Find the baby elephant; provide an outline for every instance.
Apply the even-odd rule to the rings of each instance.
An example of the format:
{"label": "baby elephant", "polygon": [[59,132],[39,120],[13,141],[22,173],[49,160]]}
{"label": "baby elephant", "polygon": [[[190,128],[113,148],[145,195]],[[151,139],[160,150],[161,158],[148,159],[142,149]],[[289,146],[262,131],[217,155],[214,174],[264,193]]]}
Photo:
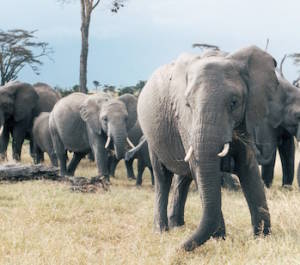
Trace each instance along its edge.
{"label": "baby elephant", "polygon": [[54,150],[50,132],[49,125],[49,117],[50,113],[48,112],[42,112],[34,121],[33,128],[33,132],[34,150],[33,148],[34,154],[34,163],[36,164],[40,163],[43,158],[44,153],[45,151],[48,155],[50,159],[53,166],[58,166],[57,158]]}

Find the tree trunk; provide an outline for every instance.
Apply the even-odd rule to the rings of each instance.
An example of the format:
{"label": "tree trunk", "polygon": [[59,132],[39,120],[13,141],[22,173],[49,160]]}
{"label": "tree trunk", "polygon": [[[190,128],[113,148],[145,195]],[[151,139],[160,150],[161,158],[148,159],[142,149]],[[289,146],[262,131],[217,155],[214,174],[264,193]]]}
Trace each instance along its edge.
{"label": "tree trunk", "polygon": [[89,29],[90,23],[91,13],[93,9],[93,1],[91,1],[81,0],[81,40],[82,46],[81,44],[80,65],[80,78],[79,82],[80,82],[79,86],[80,92],[85,93],[87,93],[87,71],[88,49],[88,45]]}

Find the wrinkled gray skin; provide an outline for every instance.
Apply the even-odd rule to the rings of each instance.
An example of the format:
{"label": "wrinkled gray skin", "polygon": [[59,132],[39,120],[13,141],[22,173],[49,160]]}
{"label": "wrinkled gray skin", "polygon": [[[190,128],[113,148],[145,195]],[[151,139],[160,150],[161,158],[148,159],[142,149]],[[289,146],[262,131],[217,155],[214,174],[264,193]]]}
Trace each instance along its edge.
{"label": "wrinkled gray skin", "polygon": [[[76,168],[82,157],[84,157],[92,149],[98,169],[98,173],[100,177],[104,176],[109,182],[108,159],[108,155],[109,149],[114,149],[117,158],[120,159],[125,156],[126,139],[128,132],[136,122],[136,98],[128,94],[123,95],[118,98],[113,98],[107,94],[103,93],[99,93],[92,95],[88,95],[81,93],[74,93],[58,101],[50,115],[49,125],[54,148],[60,164],[61,175],[73,175]],[[75,153],[67,169],[65,152],[67,149]],[[108,149],[104,147],[109,135],[112,139]]]}
{"label": "wrinkled gray skin", "polygon": [[54,150],[50,132],[49,125],[49,119],[50,113],[48,112],[42,112],[38,117],[34,119],[33,130],[32,128],[33,140],[33,146],[34,160],[35,164],[36,164],[40,163],[43,159],[43,155],[45,151],[48,155],[50,159],[53,166],[58,166],[57,158]]}
{"label": "wrinkled gray skin", "polygon": [[12,134],[12,140],[13,158],[18,161],[20,160],[22,147],[25,137],[30,140],[31,153],[32,151],[32,131],[33,119],[39,115],[43,111],[51,111],[54,105],[60,96],[49,86],[40,82],[34,86],[26,83],[15,81],[16,82],[11,82],[0,88],[0,126],[4,126],[3,134],[0,137],[0,152],[4,158],[5,156],[9,140],[9,135]]}
{"label": "wrinkled gray skin", "polygon": [[[184,225],[184,208],[190,183],[194,177],[197,181],[203,203],[203,212],[200,224],[196,230],[183,245],[184,249],[189,251],[202,244],[212,236],[217,237],[225,237],[225,226],[221,209],[221,169],[221,165],[232,164],[223,161],[233,159],[235,167],[231,170],[238,176],[250,210],[253,229],[255,234],[270,234],[270,218],[264,190],[253,148],[251,139],[254,128],[269,114],[275,122],[278,113],[269,112],[269,108],[277,89],[278,81],[275,72],[276,62],[269,54],[254,46],[240,50],[227,56],[215,54],[201,56],[185,54],[179,57],[175,62],[158,68],[148,81],[140,95],[138,103],[138,119],[149,146],[149,151],[155,178],[155,196],[154,225],[157,230],[164,231],[171,227]],[[168,197],[172,180],[174,173],[174,194],[171,212],[167,216]],[[226,143],[230,143],[230,150],[226,157],[221,159],[218,155]],[[193,151],[188,162],[183,161],[191,146]]]}
{"label": "wrinkled gray skin", "polygon": [[255,128],[255,142],[257,149],[257,158],[260,165],[262,165],[262,177],[266,186],[269,188],[272,184],[274,173],[274,169],[277,147],[279,152],[281,160],[283,173],[282,184],[283,186],[288,185],[292,185],[294,177],[295,146],[294,141],[294,135],[299,142],[300,138],[300,90],[291,84],[278,73],[279,84],[277,94],[278,99],[277,102],[280,102],[276,105],[274,104],[271,111],[280,112],[280,119],[272,125],[267,119],[259,126]]}
{"label": "wrinkled gray skin", "polygon": [[[132,143],[136,146],[139,142],[140,137],[141,139],[142,133],[140,126],[138,122],[136,122],[136,123],[128,132],[128,137]],[[113,153],[112,152],[109,156],[109,175],[115,177],[115,170],[119,161]],[[136,179],[133,168],[133,164],[134,158],[127,161],[125,159],[125,163],[127,174],[128,179]]]}
{"label": "wrinkled gray skin", "polygon": [[142,180],[143,172],[147,166],[149,170],[151,175],[151,182],[153,186],[154,184],[154,178],[152,166],[149,154],[148,144],[144,136],[142,136],[139,141],[138,145],[127,152],[126,151],[125,157],[125,161],[129,161],[134,159],[138,159],[138,177],[137,175],[136,185],[139,186],[142,184]]}

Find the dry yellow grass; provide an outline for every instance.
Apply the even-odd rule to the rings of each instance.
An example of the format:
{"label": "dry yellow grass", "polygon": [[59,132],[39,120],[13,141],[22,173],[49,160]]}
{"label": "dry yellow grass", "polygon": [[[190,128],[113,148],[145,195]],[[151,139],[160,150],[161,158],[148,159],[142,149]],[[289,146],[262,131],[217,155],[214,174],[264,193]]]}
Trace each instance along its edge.
{"label": "dry yellow grass", "polygon": [[[190,253],[185,253],[179,249],[180,244],[188,237],[198,224],[201,216],[201,205],[198,193],[191,191],[187,202],[186,213],[186,226],[163,234],[154,233],[152,229],[154,193],[150,183],[149,173],[145,176],[142,188],[136,188],[134,182],[127,180],[122,161],[118,167],[117,178],[112,180],[111,191],[106,193],[83,194],[71,192],[67,184],[48,181],[30,181],[12,184],[8,183],[0,183],[0,264],[24,265],[47,264],[131,264],[266,264],[300,264],[300,194],[295,182],[292,192],[280,187],[281,179],[279,171],[274,184],[267,194],[272,221],[272,235],[266,238],[253,238],[250,222],[250,214],[243,195],[239,192],[222,191],[223,209],[227,231],[227,237],[225,241],[219,240],[210,240],[203,246]],[[96,174],[95,165],[85,160],[80,165],[77,175],[92,176]],[[29,154],[23,154],[23,162],[30,162]],[[26,145],[22,150],[27,151]]]}

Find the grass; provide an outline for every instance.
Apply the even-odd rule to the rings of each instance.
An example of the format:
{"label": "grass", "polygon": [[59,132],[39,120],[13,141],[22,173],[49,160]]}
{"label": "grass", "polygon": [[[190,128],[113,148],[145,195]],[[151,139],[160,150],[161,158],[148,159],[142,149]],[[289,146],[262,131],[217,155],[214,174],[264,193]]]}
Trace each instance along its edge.
{"label": "grass", "polygon": [[[22,265],[49,264],[114,264],[215,264],[300,264],[300,194],[295,183],[291,191],[280,187],[281,183],[280,171],[278,166],[274,186],[267,192],[272,224],[272,236],[254,239],[250,222],[250,214],[242,192],[222,191],[223,210],[227,231],[227,237],[225,241],[212,239],[191,253],[186,253],[180,250],[180,245],[192,232],[197,226],[201,217],[201,209],[200,196],[191,188],[186,207],[186,226],[162,234],[154,233],[152,228],[154,193],[150,183],[150,176],[148,172],[144,177],[144,182],[141,188],[135,187],[135,182],[127,180],[122,161],[117,169],[116,179],[112,179],[111,191],[106,193],[85,194],[72,192],[67,184],[48,181],[30,181],[15,183],[0,183],[0,264]],[[84,159],[80,165],[76,175],[93,176],[97,173],[94,164]],[[27,153],[23,153],[23,162],[32,162]],[[26,145],[22,150],[27,151]]]}

